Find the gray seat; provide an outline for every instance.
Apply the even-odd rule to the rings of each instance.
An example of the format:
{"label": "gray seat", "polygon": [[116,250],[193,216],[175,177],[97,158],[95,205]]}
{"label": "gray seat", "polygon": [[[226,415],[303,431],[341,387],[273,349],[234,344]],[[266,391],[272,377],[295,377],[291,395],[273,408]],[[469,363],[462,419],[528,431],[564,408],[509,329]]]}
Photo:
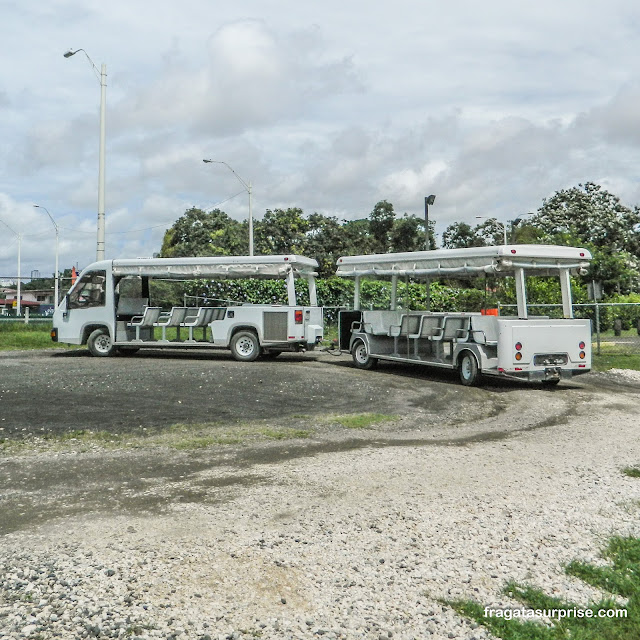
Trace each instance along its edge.
{"label": "gray seat", "polygon": [[127,324],[128,327],[135,327],[136,335],[135,341],[141,341],[140,334],[141,328],[153,327],[160,315],[161,311],[161,307],[146,307],[143,314],[140,316],[134,316]]}
{"label": "gray seat", "polygon": [[419,342],[421,339],[432,340],[439,337],[443,332],[442,322],[443,324],[443,316],[439,316],[423,315],[420,320],[419,327],[415,333],[409,334],[408,338],[414,341],[414,357],[419,358]]}
{"label": "gray seat", "polygon": [[[189,328],[189,335],[188,342],[195,342],[193,335],[194,328],[203,327],[203,340],[206,340],[206,332],[207,326],[210,322],[217,308],[211,307],[200,307],[200,308],[187,309],[187,316],[180,326]],[[197,311],[195,316],[190,314],[189,311]]]}
{"label": "gray seat", "polygon": [[178,327],[178,341],[179,339],[179,329],[181,324],[184,320],[188,309],[187,307],[173,307],[169,313],[161,314],[154,326],[162,327],[162,341],[167,341],[166,336],[166,331],[167,327]]}
{"label": "gray seat", "polygon": [[391,325],[389,334],[394,337],[394,353],[399,355],[399,338],[404,336],[407,340],[407,357],[409,354],[409,335],[417,332],[418,331],[421,315],[417,314],[403,314],[400,321],[400,325]]}
{"label": "gray seat", "polygon": [[442,359],[444,356],[444,348],[443,343],[450,343],[450,355],[452,355],[454,341],[464,341],[468,340],[470,323],[470,317],[457,317],[445,317],[442,330],[439,335],[435,335],[431,338],[436,349],[436,356]]}

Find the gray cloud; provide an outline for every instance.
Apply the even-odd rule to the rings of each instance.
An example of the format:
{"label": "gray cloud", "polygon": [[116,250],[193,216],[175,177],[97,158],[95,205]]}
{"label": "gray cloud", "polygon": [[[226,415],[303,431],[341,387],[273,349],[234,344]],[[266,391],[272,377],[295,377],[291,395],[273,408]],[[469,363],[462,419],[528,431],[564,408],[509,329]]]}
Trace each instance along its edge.
{"label": "gray cloud", "polygon": [[[541,2],[521,6],[505,0],[426,4],[411,0],[366,5],[328,0],[318,7],[286,2],[266,15],[263,4],[249,0],[240,14],[235,6],[192,0],[182,4],[159,0],[144,11],[139,3],[57,0],[51,4],[18,4],[4,11],[0,43],[0,146],[0,218],[25,233],[24,266],[51,271],[50,230],[33,212],[33,201],[42,204],[63,221],[63,261],[87,263],[95,254],[99,87],[86,59],[61,57],[68,47],[86,47],[96,64],[108,62],[107,119],[107,255],[149,255],[158,249],[164,227],[191,205],[208,207],[224,201],[223,208],[236,219],[246,217],[249,201],[235,177],[222,165],[202,165],[203,156],[225,161],[253,185],[255,215],[277,206],[294,206],[348,218],[366,216],[380,198],[392,201],[397,211],[422,215],[424,194],[438,194],[432,213],[440,231],[455,219],[474,223],[474,215],[494,215],[504,220],[536,207],[556,190],[589,180],[598,181],[633,206],[640,198],[636,167],[639,159],[640,119],[634,107],[640,94],[638,31],[640,9],[623,0]],[[0,272],[13,267],[15,247],[6,242],[0,254]]]}

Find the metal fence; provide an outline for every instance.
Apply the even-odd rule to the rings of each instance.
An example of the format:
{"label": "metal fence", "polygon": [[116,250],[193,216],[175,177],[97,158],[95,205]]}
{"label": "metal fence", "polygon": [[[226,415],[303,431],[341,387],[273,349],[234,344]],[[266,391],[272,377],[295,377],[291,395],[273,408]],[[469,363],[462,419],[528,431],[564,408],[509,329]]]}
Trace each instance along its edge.
{"label": "metal fence", "polygon": [[[591,319],[593,352],[598,355],[635,355],[640,354],[640,303],[585,303],[573,305],[574,316],[578,318],[586,318]],[[562,304],[541,304],[528,306],[529,315],[544,315],[558,318],[562,318]],[[503,304],[498,306],[500,315],[511,315],[511,310],[517,306]]]}

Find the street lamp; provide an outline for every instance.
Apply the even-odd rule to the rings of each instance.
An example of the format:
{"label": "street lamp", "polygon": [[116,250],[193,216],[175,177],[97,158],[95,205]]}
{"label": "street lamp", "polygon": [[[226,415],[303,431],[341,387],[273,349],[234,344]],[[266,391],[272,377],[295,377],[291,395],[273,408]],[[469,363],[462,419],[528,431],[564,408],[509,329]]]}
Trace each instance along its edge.
{"label": "street lamp", "polygon": [[535,215],[535,212],[527,212],[522,214],[521,214],[516,218],[512,221],[512,243],[516,244],[515,239],[516,241],[517,232],[516,225],[522,221],[524,216],[528,216]]}
{"label": "street lamp", "polygon": [[[494,221],[501,226],[502,226],[503,232],[503,237],[504,245],[508,245],[507,236],[507,229],[505,224],[497,220]],[[489,219],[484,216],[476,216],[476,219]]]}
{"label": "street lamp", "polygon": [[85,54],[91,65],[94,71],[99,78],[101,89],[100,120],[99,170],[98,201],[97,246],[96,261],[104,260],[105,254],[105,122],[106,100],[106,66],[103,62],[99,73],[96,66],[84,49],[79,49],[75,51],[70,50],[64,54],[64,58],[69,58],[77,53],[81,51]]}
{"label": "street lamp", "polygon": [[225,165],[236,177],[248,193],[249,197],[249,216],[248,220],[249,224],[249,255],[254,256],[253,228],[252,205],[252,189],[251,182],[247,183],[239,176],[229,164],[223,161],[219,161],[210,159],[203,159],[203,163],[216,163]]}
{"label": "street lamp", "polygon": [[18,238],[18,246],[17,267],[18,271],[17,276],[17,294],[16,315],[17,317],[21,316],[21,249],[22,233],[16,233],[8,224],[1,220],[0,221]]}
{"label": "street lamp", "polygon": [[426,246],[426,250],[430,249],[429,221],[428,216],[429,205],[433,205],[436,197],[435,195],[431,194],[425,198],[425,220]]}
{"label": "street lamp", "polygon": [[54,299],[55,301],[54,308],[58,307],[59,297],[59,228],[57,224],[49,212],[45,207],[35,204],[34,203],[34,207],[42,209],[46,212],[54,226],[56,235],[55,256],[55,268],[54,291]]}

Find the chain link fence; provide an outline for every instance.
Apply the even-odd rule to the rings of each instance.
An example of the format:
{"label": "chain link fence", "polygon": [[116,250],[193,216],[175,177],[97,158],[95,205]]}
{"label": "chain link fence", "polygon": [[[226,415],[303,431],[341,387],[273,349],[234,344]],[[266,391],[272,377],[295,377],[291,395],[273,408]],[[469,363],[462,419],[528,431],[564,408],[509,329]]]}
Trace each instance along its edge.
{"label": "chain link fence", "polygon": [[[591,319],[593,352],[598,355],[640,355],[640,303],[586,303],[573,305],[574,316],[578,318],[586,318]],[[543,315],[555,318],[562,318],[562,305],[556,304],[528,305],[529,315]],[[516,305],[499,305],[499,315],[512,315]]]}

